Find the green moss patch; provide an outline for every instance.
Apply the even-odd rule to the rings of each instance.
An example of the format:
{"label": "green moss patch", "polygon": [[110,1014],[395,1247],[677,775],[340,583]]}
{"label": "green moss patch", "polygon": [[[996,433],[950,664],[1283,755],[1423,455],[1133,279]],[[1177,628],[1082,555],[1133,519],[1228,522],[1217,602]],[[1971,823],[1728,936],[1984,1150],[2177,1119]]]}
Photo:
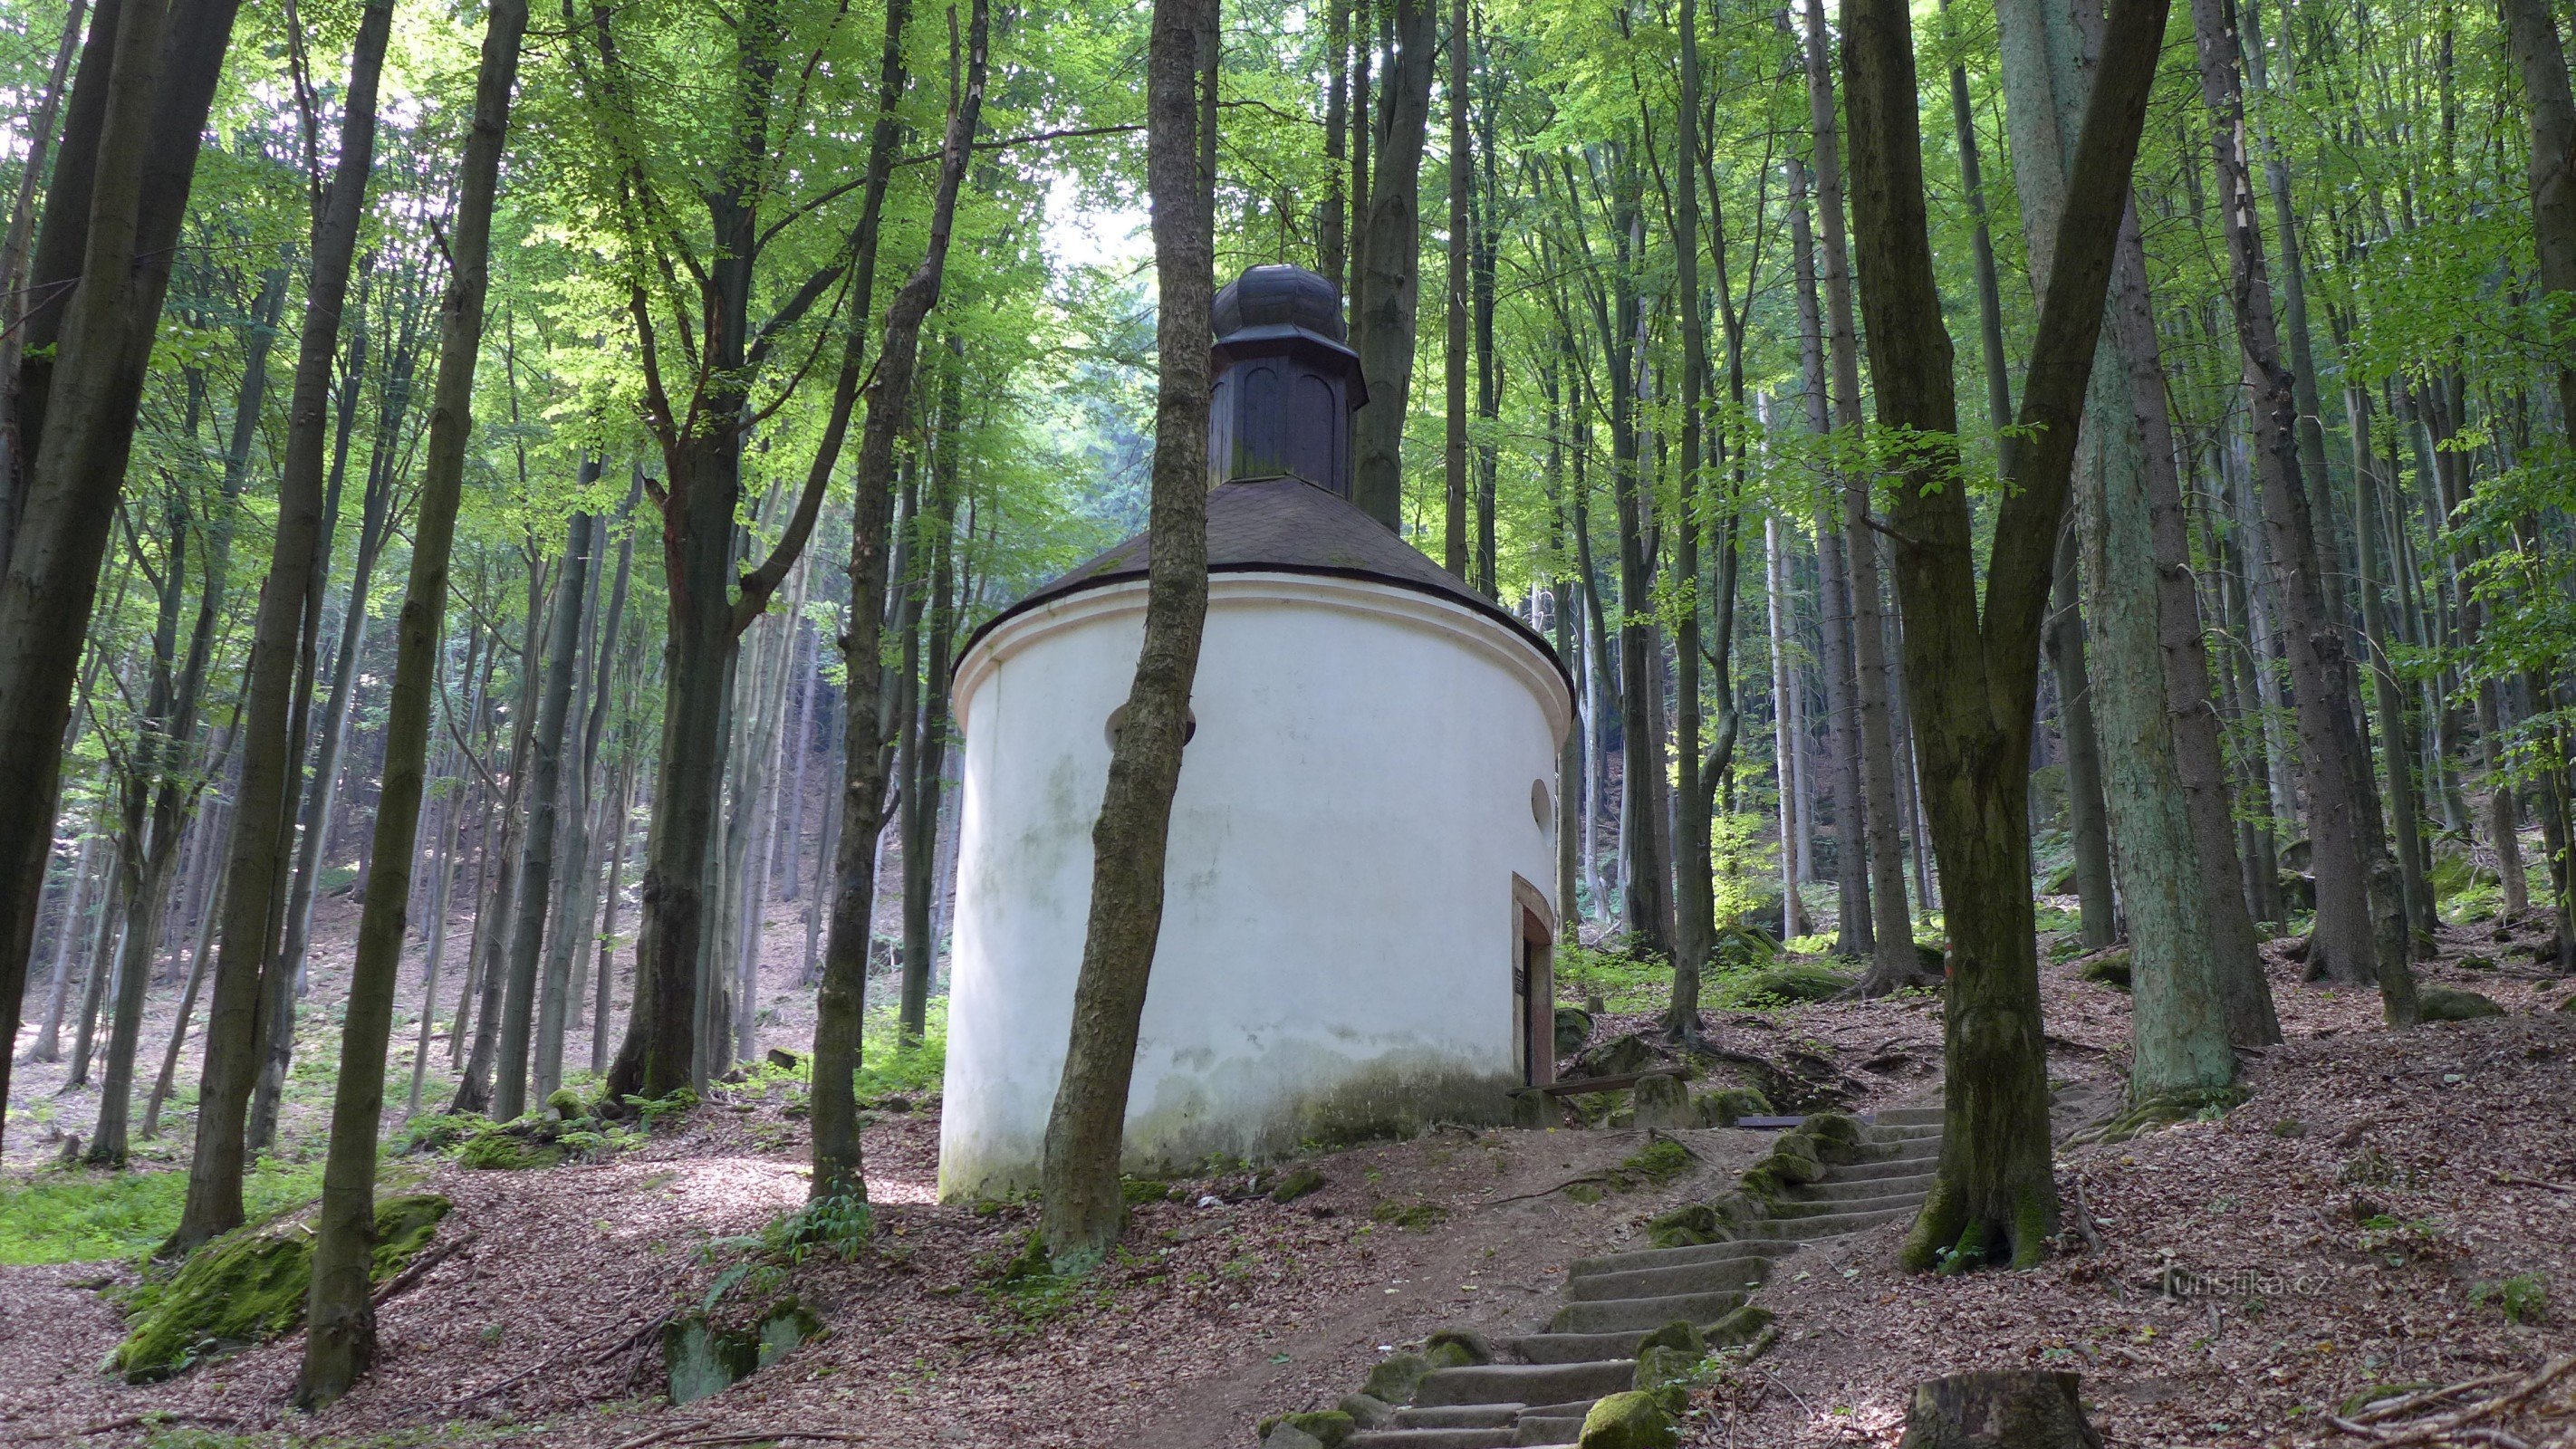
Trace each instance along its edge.
{"label": "green moss patch", "polygon": [[[302,1320],[311,1283],[312,1228],[305,1222],[240,1229],[198,1250],[171,1278],[139,1289],[130,1301],[130,1334],[110,1356],[109,1365],[135,1384],[166,1379],[216,1352],[263,1340],[293,1328]],[[373,1280],[381,1283],[401,1270],[430,1242],[451,1205],[444,1196],[421,1194],[388,1198],[376,1206]]]}
{"label": "green moss patch", "polygon": [[1815,964],[1792,963],[1723,977],[1711,995],[1721,1006],[1751,1006],[1769,1003],[1804,1003],[1824,1000],[1838,995],[1856,985],[1857,977]]}

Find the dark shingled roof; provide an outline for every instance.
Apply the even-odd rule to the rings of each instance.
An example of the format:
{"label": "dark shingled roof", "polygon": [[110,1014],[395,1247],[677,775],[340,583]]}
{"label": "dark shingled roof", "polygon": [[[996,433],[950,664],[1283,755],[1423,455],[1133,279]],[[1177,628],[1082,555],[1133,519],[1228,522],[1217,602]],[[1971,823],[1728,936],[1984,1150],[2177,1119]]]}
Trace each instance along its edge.
{"label": "dark shingled roof", "polygon": [[[1301,573],[1363,579],[1409,589],[1462,605],[1500,622],[1541,652],[1562,677],[1569,677],[1548,641],[1516,616],[1482,596],[1351,503],[1298,477],[1276,476],[1227,482],[1211,491],[1206,508],[1210,573]],[[1138,534],[1031,592],[977,629],[957,656],[962,661],[991,630],[1028,609],[1087,590],[1146,577],[1149,535]]]}

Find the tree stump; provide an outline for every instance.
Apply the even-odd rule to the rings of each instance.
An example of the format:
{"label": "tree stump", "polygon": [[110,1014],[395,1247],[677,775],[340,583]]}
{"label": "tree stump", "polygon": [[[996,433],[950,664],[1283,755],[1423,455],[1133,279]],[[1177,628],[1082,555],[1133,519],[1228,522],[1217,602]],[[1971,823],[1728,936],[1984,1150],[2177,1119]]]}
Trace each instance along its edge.
{"label": "tree stump", "polygon": [[2079,1376],[2073,1372],[1991,1371],[1956,1374],[1919,1383],[1914,1390],[1901,1449],[2102,1449],[2102,1440],[2089,1424],[2077,1395]]}

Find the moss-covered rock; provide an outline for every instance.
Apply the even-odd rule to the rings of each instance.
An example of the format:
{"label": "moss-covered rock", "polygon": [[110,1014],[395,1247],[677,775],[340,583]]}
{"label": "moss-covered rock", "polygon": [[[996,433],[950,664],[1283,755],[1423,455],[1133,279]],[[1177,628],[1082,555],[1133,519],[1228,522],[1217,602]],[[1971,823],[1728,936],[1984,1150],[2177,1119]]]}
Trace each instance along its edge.
{"label": "moss-covered rock", "polygon": [[1619,1036],[1583,1052],[1575,1064],[1577,1076],[1594,1077],[1623,1076],[1655,1069],[1662,1060],[1654,1047],[1636,1033]]}
{"label": "moss-covered rock", "polygon": [[[1433,1332],[1426,1341],[1426,1355],[1435,1367],[1460,1367],[1490,1364],[1495,1361],[1496,1353],[1489,1339],[1480,1332],[1469,1328],[1454,1328]],[[1454,1363],[1442,1361],[1443,1351],[1453,1349],[1464,1358]]]}
{"label": "moss-covered rock", "polygon": [[1350,1413],[1337,1410],[1288,1413],[1261,1421],[1259,1430],[1262,1442],[1275,1448],[1297,1442],[1292,1438],[1283,1438],[1280,1431],[1287,1430],[1327,1449],[1339,1449],[1359,1427]]}
{"label": "moss-covered rock", "polygon": [[1261,1442],[1265,1449],[1326,1449],[1321,1441],[1295,1426],[1282,1422],[1273,1425],[1262,1433]]}
{"label": "moss-covered rock", "polygon": [[1594,1023],[1592,1014],[1580,1008],[1571,1006],[1559,1006],[1554,1011],[1553,1042],[1556,1055],[1560,1057],[1568,1056],[1580,1051],[1588,1040]]}
{"label": "moss-covered rock", "polygon": [[[134,1384],[162,1380],[217,1352],[257,1342],[291,1329],[302,1321],[311,1285],[312,1228],[300,1220],[240,1229],[201,1248],[166,1282],[142,1288],[131,1299],[129,1335],[111,1354],[107,1364]],[[377,1205],[373,1281],[382,1282],[401,1270],[430,1241],[451,1204],[444,1196],[421,1194],[389,1198]]]}
{"label": "moss-covered rock", "polygon": [[1738,1347],[1759,1342],[1772,1330],[1775,1315],[1769,1310],[1756,1304],[1745,1304],[1734,1310],[1709,1327],[1705,1335],[1707,1346],[1712,1349]]}
{"label": "moss-covered rock", "polygon": [[546,1107],[564,1121],[572,1121],[588,1115],[586,1105],[578,1092],[570,1088],[559,1088],[547,1095],[545,1102]]}
{"label": "moss-covered rock", "polygon": [[461,1166],[481,1170],[523,1170],[554,1167],[562,1161],[564,1153],[560,1146],[544,1139],[543,1135],[514,1123],[489,1127],[466,1139],[458,1151],[457,1160]]}
{"label": "moss-covered rock", "polygon": [[1668,1138],[1657,1138],[1621,1162],[1609,1175],[1610,1185],[1620,1191],[1671,1181],[1687,1173],[1696,1161],[1680,1142]]}
{"label": "moss-covered rock", "polygon": [[1580,1449],[1668,1449],[1679,1441],[1677,1420],[1655,1393],[1633,1391],[1609,1395],[1597,1401],[1587,1413],[1579,1438]]}
{"label": "moss-covered rock", "polygon": [[1642,1336],[1636,1344],[1635,1353],[1642,1354],[1651,1349],[1670,1349],[1687,1352],[1694,1359],[1705,1354],[1706,1344],[1699,1330],[1687,1320],[1677,1319]]}
{"label": "moss-covered rock", "polygon": [[1327,1185],[1327,1178],[1313,1166],[1301,1166],[1288,1171],[1271,1190],[1270,1199],[1276,1203],[1290,1203],[1315,1192]]}
{"label": "moss-covered rock", "polygon": [[746,1326],[723,1326],[701,1311],[675,1319],[664,1326],[662,1337],[668,1389],[673,1405],[685,1404],[709,1396],[771,1364],[823,1331],[821,1319],[791,1296],[776,1303]]}
{"label": "moss-covered rock", "polygon": [[2099,953],[2084,961],[2078,972],[2081,979],[2123,991],[2131,990],[2133,983],[2132,953],[2127,947]]}
{"label": "moss-covered rock", "polygon": [[1804,1117],[1793,1135],[1806,1139],[1820,1161],[1830,1164],[1849,1163],[1857,1158],[1862,1141],[1861,1125],[1857,1118],[1838,1112],[1819,1112]]}
{"label": "moss-covered rock", "polygon": [[1361,1393],[1397,1407],[1410,1404],[1421,1380],[1432,1368],[1422,1355],[1400,1351],[1374,1366],[1362,1385]]}
{"label": "moss-covered rock", "polygon": [[1509,1092],[1509,1122],[1512,1127],[1527,1130],[1541,1130],[1550,1125],[1555,1118],[1555,1104],[1549,1095],[1535,1088],[1521,1088]]}
{"label": "moss-covered rock", "polygon": [[1396,1422],[1394,1406],[1365,1393],[1355,1393],[1343,1397],[1335,1406],[1350,1417],[1358,1429],[1376,1429],[1393,1427]]}
{"label": "moss-covered rock", "polygon": [[1678,1075],[1666,1073],[1649,1073],[1639,1079],[1632,1092],[1634,1121],[1637,1127],[1681,1128],[1695,1126],[1698,1119],[1686,1086]]}
{"label": "moss-covered rock", "polygon": [[1818,965],[1793,962],[1750,973],[1733,981],[1724,993],[1730,1000],[1750,1003],[1764,1001],[1795,1002],[1801,1003],[1819,1001],[1838,995],[1856,984],[1855,976]]}
{"label": "moss-covered rock", "polygon": [[2492,999],[2476,992],[2428,986],[2419,992],[2419,1003],[2422,1019],[2426,1021],[2463,1021],[2506,1014],[2503,1007]]}
{"label": "moss-covered rock", "polygon": [[1685,1387],[1694,1380],[1705,1357],[1705,1353],[1658,1345],[1641,1349],[1637,1354],[1633,1385],[1637,1390],[1652,1393]]}
{"label": "moss-covered rock", "polygon": [[1705,1127],[1730,1127],[1743,1117],[1772,1115],[1772,1105],[1760,1090],[1748,1087],[1735,1087],[1699,1094],[1692,1101],[1695,1124]]}
{"label": "moss-covered rock", "polygon": [[1428,1346],[1423,1356],[1429,1370],[1474,1367],[1480,1362],[1469,1348],[1457,1341],[1438,1343]]}

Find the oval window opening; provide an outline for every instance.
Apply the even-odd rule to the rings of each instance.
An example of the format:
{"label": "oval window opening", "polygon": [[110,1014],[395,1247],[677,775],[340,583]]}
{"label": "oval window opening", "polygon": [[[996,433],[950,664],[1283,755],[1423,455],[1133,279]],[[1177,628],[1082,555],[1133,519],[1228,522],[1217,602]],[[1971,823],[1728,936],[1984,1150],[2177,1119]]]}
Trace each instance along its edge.
{"label": "oval window opening", "polygon": [[[1116,749],[1118,733],[1127,712],[1127,707],[1124,703],[1112,710],[1105,723],[1104,736],[1112,751]],[[1197,727],[1194,710],[1189,710],[1185,712],[1182,743],[1185,747],[1194,737]]]}
{"label": "oval window opening", "polygon": [[1543,780],[1534,779],[1531,787],[1530,804],[1534,820],[1541,829],[1546,829],[1551,821],[1553,800]]}

